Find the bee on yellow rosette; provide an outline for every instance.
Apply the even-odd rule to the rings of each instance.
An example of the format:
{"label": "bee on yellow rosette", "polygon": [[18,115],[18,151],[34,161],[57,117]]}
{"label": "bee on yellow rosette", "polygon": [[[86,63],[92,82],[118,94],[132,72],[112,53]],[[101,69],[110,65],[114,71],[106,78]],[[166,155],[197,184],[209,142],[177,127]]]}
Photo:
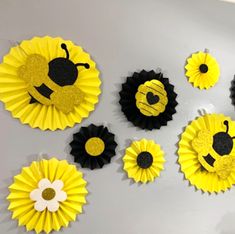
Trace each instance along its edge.
{"label": "bee on yellow rosette", "polygon": [[37,127],[43,130],[49,129],[50,130],[63,129],[74,126],[75,123],[80,123],[82,119],[88,117],[90,112],[94,110],[95,105],[98,101],[98,97],[100,93],[100,86],[99,71],[97,70],[95,62],[91,59],[89,54],[83,51],[81,47],[76,45],[71,41],[46,36],[41,38],[35,36],[33,39],[23,41],[18,45],[12,48],[8,54],[4,56],[3,62],[0,66],[0,100],[5,103],[5,108],[11,112],[13,117],[18,118],[24,124],[28,124],[33,128]]}
{"label": "bee on yellow rosette", "polygon": [[225,191],[230,188],[235,184],[235,149],[234,145],[235,131],[235,122],[230,119],[232,118],[222,115],[224,114],[207,114],[200,117],[191,122],[186,128],[181,137],[179,144],[179,148],[178,152],[179,158],[178,160],[182,171],[191,184],[205,192],[218,192]]}

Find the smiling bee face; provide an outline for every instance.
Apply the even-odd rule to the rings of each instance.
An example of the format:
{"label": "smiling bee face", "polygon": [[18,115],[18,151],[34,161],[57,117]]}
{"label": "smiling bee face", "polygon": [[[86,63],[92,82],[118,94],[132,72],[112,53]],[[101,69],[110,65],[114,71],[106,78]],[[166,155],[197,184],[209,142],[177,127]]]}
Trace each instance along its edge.
{"label": "smiling bee face", "polygon": [[234,143],[233,145],[233,140],[235,137],[229,135],[229,123],[226,119],[223,123],[226,128],[225,132],[218,132],[213,135],[209,130],[203,130],[199,131],[197,137],[192,140],[192,146],[198,154],[198,159],[201,164],[203,168],[210,172],[215,172],[223,179],[227,178],[230,173],[235,163],[234,159],[232,155],[230,155],[233,149]]}
{"label": "smiling bee face", "polygon": [[164,85],[158,80],[152,80],[146,82],[138,87],[138,90],[135,96],[136,100],[136,105],[140,111],[140,112],[146,116],[157,116],[161,113],[165,111],[166,106],[168,102],[167,93],[165,90]]}

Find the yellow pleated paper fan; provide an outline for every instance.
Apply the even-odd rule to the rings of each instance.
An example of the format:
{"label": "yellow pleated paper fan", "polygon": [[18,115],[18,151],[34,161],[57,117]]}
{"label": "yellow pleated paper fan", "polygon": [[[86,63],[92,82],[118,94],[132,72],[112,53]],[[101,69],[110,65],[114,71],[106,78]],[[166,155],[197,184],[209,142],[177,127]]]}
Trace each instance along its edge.
{"label": "yellow pleated paper fan", "polygon": [[87,202],[85,198],[87,194],[86,186],[86,182],[83,178],[81,172],[77,170],[75,166],[70,164],[65,160],[58,161],[55,157],[49,160],[33,161],[31,165],[22,169],[22,172],[14,177],[14,183],[9,187],[10,193],[7,198],[10,203],[8,209],[13,212],[12,218],[18,220],[18,226],[26,226],[27,231],[33,230],[37,233],[44,232],[49,233],[54,230],[57,231],[61,229],[61,227],[67,227],[70,221],[76,221],[76,216],[82,212],[82,207]]}
{"label": "yellow pleated paper fan", "polygon": [[126,150],[125,155],[123,158],[124,165],[124,169],[127,173],[128,177],[134,179],[135,182],[138,182],[145,183],[154,181],[155,178],[160,176],[160,172],[164,169],[163,165],[165,161],[164,156],[164,152],[161,150],[160,145],[156,144],[153,140],[149,140],[143,139],[139,141],[133,141],[131,145]]}
{"label": "yellow pleated paper fan", "polygon": [[224,114],[207,114],[200,117],[191,122],[186,128],[181,137],[178,153],[179,157],[178,161],[185,176],[190,182],[193,185],[198,189],[200,189],[205,192],[217,192],[225,191],[230,188],[235,184],[235,149],[234,145],[235,133],[235,122],[230,119],[232,118],[222,115]]}
{"label": "yellow pleated paper fan", "polygon": [[76,45],[71,41],[46,36],[47,37],[34,37],[33,39],[23,41],[18,45],[12,48],[8,54],[4,56],[3,62],[0,66],[0,100],[5,103],[5,108],[11,112],[13,117],[18,118],[24,124],[28,124],[33,128],[39,128],[43,130],[49,129],[50,130],[63,129],[74,126],[75,123],[80,123],[82,119],[88,117],[90,112],[94,110],[95,105],[98,101],[98,97],[101,91],[100,88],[101,82],[99,78],[99,71],[97,70],[95,62],[91,59],[89,54],[83,51],[81,47]]}
{"label": "yellow pleated paper fan", "polygon": [[185,67],[186,71],[186,75],[188,78],[190,83],[192,83],[194,87],[196,87],[200,89],[208,89],[214,86],[218,81],[220,74],[220,70],[219,65],[214,57],[206,51],[207,52],[203,52],[193,53],[191,57],[187,59],[187,63]]}

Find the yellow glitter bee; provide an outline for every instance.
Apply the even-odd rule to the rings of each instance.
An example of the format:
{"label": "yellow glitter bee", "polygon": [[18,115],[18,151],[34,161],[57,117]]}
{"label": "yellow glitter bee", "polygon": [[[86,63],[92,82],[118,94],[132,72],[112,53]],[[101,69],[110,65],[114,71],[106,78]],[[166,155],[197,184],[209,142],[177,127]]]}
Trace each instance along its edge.
{"label": "yellow glitter bee", "polygon": [[80,123],[82,119],[88,117],[90,112],[93,110],[95,105],[98,101],[98,97],[100,93],[100,85],[99,72],[96,68],[95,62],[91,59],[89,54],[83,51],[81,47],[76,45],[71,41],[60,38],[54,38],[48,36],[44,37],[35,37],[30,40],[24,40],[18,45],[12,48],[8,54],[4,56],[3,62],[0,66],[0,100],[4,102],[7,110],[11,111],[13,117],[19,118],[22,123],[28,124],[33,128],[38,127],[43,130],[50,129],[50,130],[63,129],[66,127],[71,127],[76,123]]}
{"label": "yellow glitter bee", "polygon": [[192,146],[198,154],[198,158],[200,162],[205,169],[210,172],[216,172],[221,178],[226,179],[230,174],[232,169],[235,165],[235,159],[230,154],[233,148],[233,140],[235,137],[231,137],[228,132],[229,132],[229,123],[226,119],[223,123],[226,127],[226,132],[218,132],[213,135],[209,130],[205,130],[199,131],[198,136],[192,140]]}
{"label": "yellow glitter bee", "polygon": [[179,144],[179,148],[178,152],[179,156],[179,163],[180,163],[182,172],[184,172],[186,178],[199,189],[209,192],[217,192],[224,191],[231,187],[235,182],[235,149],[234,145],[235,133],[235,122],[228,117],[221,114],[206,114],[196,119],[189,124],[182,135]]}

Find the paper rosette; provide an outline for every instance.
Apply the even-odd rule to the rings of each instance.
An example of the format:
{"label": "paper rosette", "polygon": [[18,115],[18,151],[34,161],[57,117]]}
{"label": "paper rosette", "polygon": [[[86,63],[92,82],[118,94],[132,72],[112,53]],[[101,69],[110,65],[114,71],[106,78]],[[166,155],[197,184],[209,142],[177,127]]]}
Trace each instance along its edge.
{"label": "paper rosette", "polygon": [[124,169],[127,173],[128,177],[133,179],[136,183],[137,182],[145,183],[154,181],[155,178],[160,176],[160,172],[164,169],[163,165],[165,161],[164,157],[164,153],[161,148],[160,145],[156,144],[153,140],[149,140],[143,139],[139,141],[133,141],[130,146],[126,150],[125,154],[123,158],[124,165]]}
{"label": "paper rosette", "polygon": [[75,221],[76,215],[82,213],[82,207],[87,202],[85,198],[87,194],[86,185],[86,181],[82,178],[82,173],[77,170],[75,166],[70,164],[65,160],[58,161],[55,157],[49,160],[33,161],[31,165],[22,169],[22,172],[14,177],[14,183],[9,187],[10,193],[7,199],[9,200],[10,204],[8,208],[13,213],[12,218],[18,220],[19,226],[26,226],[27,231],[33,230],[37,233],[44,232],[48,233],[54,230],[57,231],[62,227],[67,227],[70,221]]}
{"label": "paper rosette", "polygon": [[178,161],[181,167],[181,170],[192,185],[205,192],[217,192],[225,191],[230,188],[235,182],[235,149],[234,145],[235,127],[235,122],[230,119],[232,118],[222,115],[224,114],[207,114],[192,121],[186,128],[181,137],[178,153],[179,156]]}
{"label": "paper rosette", "polygon": [[92,170],[98,168],[102,168],[106,164],[111,163],[111,158],[115,155],[115,151],[117,144],[115,141],[115,135],[109,131],[107,127],[101,126],[97,126],[92,124],[87,127],[81,127],[80,132],[73,134],[73,140],[70,144],[71,148],[71,153],[74,157],[75,162],[79,163],[83,168],[89,168]]}
{"label": "paper rosette", "polygon": [[132,76],[127,78],[126,82],[122,85],[122,89],[119,94],[120,94],[120,100],[121,108],[127,119],[139,128],[151,130],[154,129],[158,129],[162,126],[166,126],[168,121],[172,120],[172,115],[176,112],[175,108],[177,104],[176,99],[177,94],[174,91],[174,86],[170,84],[168,78],[164,78],[162,73],[156,73],[153,71],[147,71],[143,70],[139,73],[135,72]]}
{"label": "paper rosette", "polygon": [[203,52],[193,53],[191,57],[187,59],[187,63],[185,67],[186,71],[186,76],[188,77],[189,81],[193,86],[198,88],[201,89],[208,89],[214,86],[218,81],[220,74],[220,70],[219,65],[214,57],[206,51],[207,52]]}
{"label": "paper rosette", "polygon": [[63,129],[74,126],[75,123],[80,123],[82,119],[88,117],[90,112],[94,110],[95,105],[98,101],[98,97],[100,93],[100,86],[99,71],[97,70],[95,62],[91,59],[89,54],[83,51],[81,47],[76,45],[71,41],[63,39],[59,37],[54,38],[48,36],[44,37],[35,37],[30,40],[24,40],[18,45],[12,48],[8,54],[4,56],[3,62],[0,66],[0,100],[5,103],[5,108],[11,112],[13,117],[18,118],[24,124],[28,124],[33,128],[39,128],[43,130],[49,129],[50,130]]}
{"label": "paper rosette", "polygon": [[234,78],[232,81],[232,85],[230,91],[231,91],[231,95],[230,96],[232,100],[232,103],[235,107],[235,75]]}

